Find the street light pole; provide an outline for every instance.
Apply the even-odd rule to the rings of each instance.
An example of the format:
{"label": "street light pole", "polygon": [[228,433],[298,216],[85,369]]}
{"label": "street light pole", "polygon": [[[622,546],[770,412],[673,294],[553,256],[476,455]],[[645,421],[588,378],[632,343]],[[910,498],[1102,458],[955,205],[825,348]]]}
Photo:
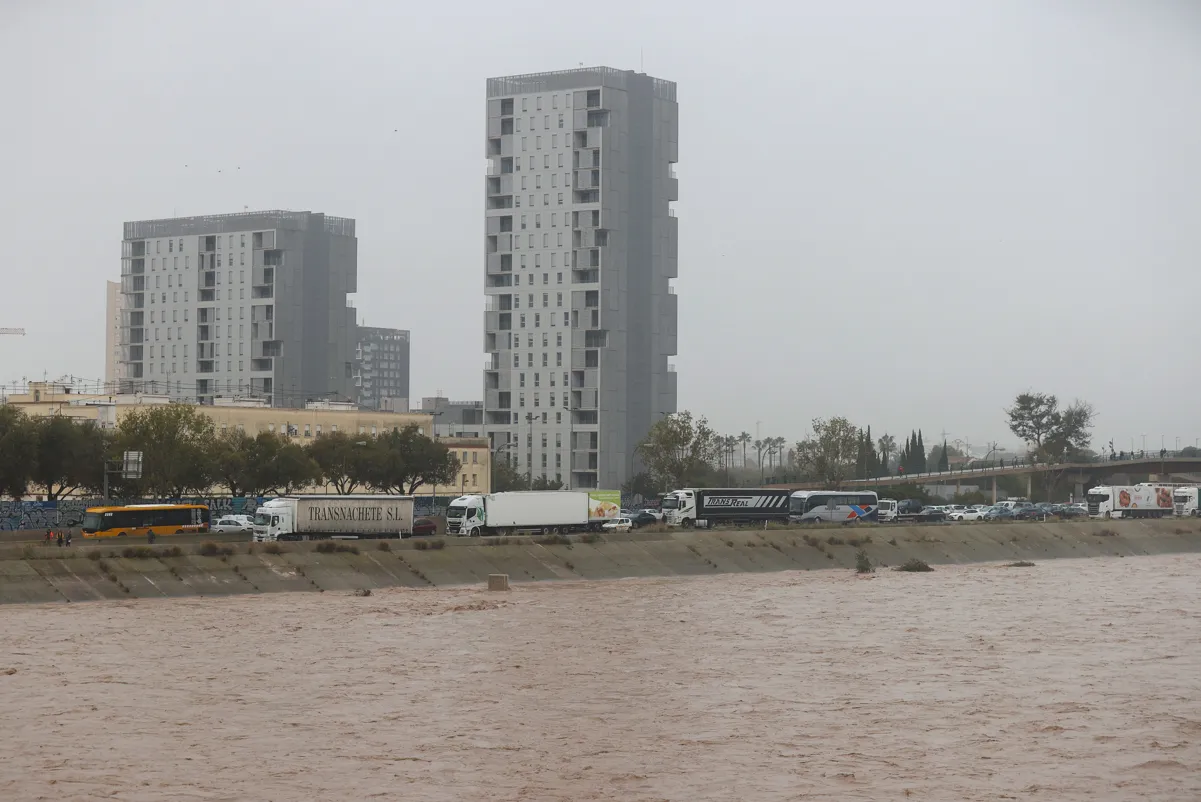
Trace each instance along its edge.
{"label": "street light pole", "polygon": [[533,413],[527,413],[527,421],[529,425],[527,458],[528,474],[528,484],[527,489],[532,490],[533,480],[533,465],[532,461],[533,441],[533,426],[535,417]]}

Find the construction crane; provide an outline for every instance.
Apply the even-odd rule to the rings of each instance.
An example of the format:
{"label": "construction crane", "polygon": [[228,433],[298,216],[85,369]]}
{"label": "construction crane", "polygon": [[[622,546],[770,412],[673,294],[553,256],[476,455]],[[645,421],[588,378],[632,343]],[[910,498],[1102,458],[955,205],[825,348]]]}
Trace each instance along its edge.
{"label": "construction crane", "polygon": [[0,335],[14,335],[23,336],[27,333],[24,328],[0,328]]}

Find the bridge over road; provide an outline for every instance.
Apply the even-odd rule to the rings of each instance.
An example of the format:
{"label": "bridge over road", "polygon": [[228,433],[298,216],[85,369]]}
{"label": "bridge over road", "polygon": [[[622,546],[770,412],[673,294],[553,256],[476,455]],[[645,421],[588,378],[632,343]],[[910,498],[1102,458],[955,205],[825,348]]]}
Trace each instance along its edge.
{"label": "bridge over road", "polygon": [[[1034,476],[1050,473],[1075,479],[1077,497],[1082,497],[1087,488],[1099,484],[1102,477],[1116,473],[1140,474],[1145,473],[1157,475],[1160,481],[1194,481],[1201,485],[1201,456],[1182,456],[1174,452],[1167,452],[1162,457],[1157,453],[1123,459],[1100,459],[1093,461],[1049,464],[1020,461],[1015,464],[994,464],[977,467],[967,467],[946,471],[882,476],[877,478],[845,480],[841,488],[871,488],[909,484],[944,485],[980,484],[979,480],[992,477],[992,501],[996,501],[996,476],[1025,476],[1027,480],[1027,497],[1031,494]],[[802,483],[768,485],[776,488],[813,489],[825,489],[823,482],[804,482]]]}

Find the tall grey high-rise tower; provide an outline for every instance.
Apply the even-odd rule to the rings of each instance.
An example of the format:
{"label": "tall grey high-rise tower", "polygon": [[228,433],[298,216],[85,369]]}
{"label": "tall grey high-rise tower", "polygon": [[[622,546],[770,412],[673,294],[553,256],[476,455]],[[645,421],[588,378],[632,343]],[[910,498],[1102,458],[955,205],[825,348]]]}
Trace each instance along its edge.
{"label": "tall grey high-rise tower", "polygon": [[268,211],[130,222],[124,224],[119,382],[124,389],[167,394],[174,398],[213,403],[217,396],[254,396],[276,406],[301,406],[310,399],[352,400],[356,335],[355,310],[347,305],[347,294],[357,291],[357,245],[354,220],[310,212]]}
{"label": "tall grey high-rise tower", "polygon": [[618,488],[636,468],[635,446],[659,416],[676,411],[677,379],[668,358],[676,353],[678,301],[669,281],[677,275],[677,220],[670,204],[677,199],[678,115],[675,84],[640,73],[599,67],[488,79],[487,85],[486,274],[484,425],[499,458],[508,456],[521,472],[560,480],[570,488]]}

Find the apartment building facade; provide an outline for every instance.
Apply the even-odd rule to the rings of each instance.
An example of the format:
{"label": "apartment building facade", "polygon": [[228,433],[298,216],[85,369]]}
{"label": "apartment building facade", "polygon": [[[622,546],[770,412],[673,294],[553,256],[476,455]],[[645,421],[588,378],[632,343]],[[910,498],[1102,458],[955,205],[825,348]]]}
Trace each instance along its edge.
{"label": "apartment building facade", "polygon": [[357,344],[355,360],[354,380],[359,404],[367,408],[405,411],[409,410],[410,352],[410,331],[398,329],[360,326],[357,329]]}
{"label": "apartment building facade", "polygon": [[598,67],[488,79],[485,152],[490,164],[485,181],[485,314],[484,427],[498,458],[508,458],[521,472],[556,479],[571,488],[617,488],[637,469],[636,446],[658,417],[676,411],[676,375],[668,359],[676,353],[678,306],[671,280],[678,274],[677,220],[670,203],[677,199],[678,112],[675,83],[631,71]]}
{"label": "apartment building facade", "polygon": [[357,244],[354,220],[311,212],[267,211],[130,222],[124,224],[121,276],[123,301],[118,382],[122,391],[160,393],[173,399],[212,404],[217,397],[255,397],[272,406],[297,406],[312,398],[352,399],[356,330],[354,310],[347,305],[347,295],[357,290]]}

